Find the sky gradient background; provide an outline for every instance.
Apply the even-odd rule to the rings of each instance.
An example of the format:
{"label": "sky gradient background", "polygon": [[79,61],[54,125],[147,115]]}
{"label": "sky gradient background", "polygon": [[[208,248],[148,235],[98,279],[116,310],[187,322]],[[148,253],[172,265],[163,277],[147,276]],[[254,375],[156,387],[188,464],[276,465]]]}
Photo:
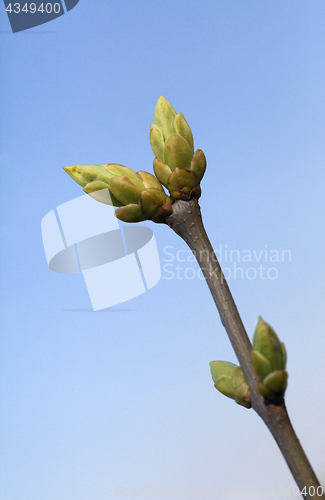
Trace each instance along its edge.
{"label": "sky gradient background", "polygon": [[[1,153],[2,173],[1,206],[1,415],[1,497],[5,500],[108,500],[115,498],[115,488],[215,488],[219,491],[246,488],[252,499],[256,488],[262,489],[266,499],[274,486],[275,496],[296,485],[271,436],[257,416],[220,395],[213,387],[208,362],[214,359],[236,360],[207,287],[201,279],[172,279],[163,269],[161,281],[149,292],[117,307],[93,313],[82,275],[56,274],[47,268],[40,231],[40,220],[53,208],[83,193],[61,168],[67,164],[119,162],[136,170],[152,170],[153,155],[147,138],[156,100],[161,93],[184,115],[192,128],[196,148],[204,150],[208,161],[200,202],[206,229],[215,248],[246,250],[291,250],[291,261],[261,264],[278,269],[277,279],[229,279],[229,283],[246,327],[251,337],[260,313],[274,328],[288,349],[289,383],[286,400],[292,422],[321,482],[325,482],[324,439],[324,250],[325,66],[325,1],[281,0],[131,1],[81,0],[77,6],[59,19],[25,32],[11,34],[4,7],[0,5],[1,53]],[[194,262],[176,262],[176,252],[187,247],[167,226],[146,223],[154,232],[163,263],[166,245],[175,257],[173,264],[198,269]],[[261,263],[236,263],[246,270]]]}

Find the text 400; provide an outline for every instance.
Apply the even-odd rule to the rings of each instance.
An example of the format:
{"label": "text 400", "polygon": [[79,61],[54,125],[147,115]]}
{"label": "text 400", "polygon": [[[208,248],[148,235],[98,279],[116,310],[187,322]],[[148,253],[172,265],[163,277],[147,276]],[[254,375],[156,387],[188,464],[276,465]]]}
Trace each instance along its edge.
{"label": "text 400", "polygon": [[310,486],[307,491],[307,487],[305,486],[300,492],[302,496],[308,496],[306,495],[313,496],[322,496],[324,493],[323,487],[322,486],[318,486],[316,490],[314,486]]}
{"label": "text 400", "polygon": [[57,15],[60,12],[61,6],[58,2],[53,5],[50,3],[46,3],[45,8],[44,7],[44,3],[40,3],[42,4],[37,8],[37,7],[35,3],[31,3],[29,4],[29,8],[28,10],[28,5],[26,2],[21,9],[21,7],[20,3],[14,3],[12,8],[11,3],[7,6],[6,11],[10,13],[18,13],[23,12],[27,13],[29,12],[33,14],[34,13],[39,12],[43,13],[45,12],[49,14],[52,13],[52,9]]}

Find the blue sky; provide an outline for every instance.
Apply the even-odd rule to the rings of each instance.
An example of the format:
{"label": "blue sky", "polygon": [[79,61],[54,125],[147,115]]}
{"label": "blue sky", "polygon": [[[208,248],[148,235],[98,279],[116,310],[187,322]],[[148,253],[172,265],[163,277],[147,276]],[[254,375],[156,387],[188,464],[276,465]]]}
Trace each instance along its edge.
{"label": "blue sky", "polygon": [[[1,161],[2,165],[1,220],[2,247],[1,258],[1,442],[2,498],[9,500],[109,500],[115,498],[117,485],[124,489],[189,487],[225,490],[245,488],[254,497],[254,488],[262,488],[266,497],[272,488],[294,488],[294,482],[273,440],[256,415],[227,400],[214,390],[207,363],[214,359],[236,360],[204,281],[197,279],[171,279],[163,269],[161,281],[150,291],[122,305],[93,313],[82,275],[57,274],[47,268],[40,231],[41,219],[53,208],[80,195],[82,190],[61,170],[66,164],[119,162],[136,170],[152,170],[153,155],[147,137],[156,101],[161,93],[187,118],[194,135],[195,146],[204,150],[209,165],[202,183],[201,207],[206,228],[215,248],[244,250],[291,250],[291,259],[271,264],[262,260],[266,268],[276,267],[277,279],[232,279],[228,280],[247,330],[252,336],[259,314],[273,326],[288,348],[289,385],[286,399],[292,421],[320,480],[325,482],[325,463],[319,443],[325,438],[323,421],[324,285],[324,93],[325,5],[323,1],[281,0],[131,1],[82,1],[65,16],[26,32],[11,34],[4,7],[0,8],[1,66]],[[168,227],[147,222],[155,234],[163,266],[167,246],[172,246],[176,264],[198,271],[194,262],[176,262],[176,252],[187,247]],[[244,271],[259,264],[255,261],[241,265]]]}

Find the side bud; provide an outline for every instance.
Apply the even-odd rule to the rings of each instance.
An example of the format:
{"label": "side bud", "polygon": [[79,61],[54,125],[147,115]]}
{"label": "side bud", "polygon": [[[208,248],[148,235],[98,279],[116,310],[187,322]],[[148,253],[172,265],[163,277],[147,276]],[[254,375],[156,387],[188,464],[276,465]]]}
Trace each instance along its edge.
{"label": "side bud", "polygon": [[214,361],[210,363],[211,374],[215,384],[215,388],[224,395],[234,400],[238,404],[247,408],[251,408],[251,399],[248,385],[240,367],[232,363],[224,361]]}
{"label": "side bud", "polygon": [[117,200],[111,191],[109,185],[101,181],[93,181],[85,186],[83,189],[84,192],[99,202],[117,207],[124,206],[119,200]]}
{"label": "side bud", "polygon": [[204,175],[206,168],[206,159],[204,154],[202,150],[198,149],[195,153],[191,161],[191,164],[190,169],[196,176],[199,183],[202,179]]}
{"label": "side bud", "polygon": [[269,324],[265,322],[259,317],[257,326],[254,335],[253,341],[252,362],[256,373],[260,381],[258,386],[260,394],[264,397],[266,402],[270,401],[275,402],[281,402],[287,385],[288,374],[285,369],[286,365],[286,352],[284,344],[280,342],[278,337],[275,332]]}
{"label": "side bud", "polygon": [[77,165],[70,167],[64,167],[64,169],[73,180],[83,187],[84,192],[96,200],[102,203],[119,207],[123,204],[120,201],[116,199],[110,189],[109,181],[113,175],[121,175],[122,169],[131,170],[120,165],[114,164],[106,164],[111,166],[111,171],[104,165]]}
{"label": "side bud", "polygon": [[140,206],[137,204],[129,204],[131,205],[123,206],[115,211],[115,216],[121,221],[130,223],[139,222],[146,220],[147,220],[147,218],[143,213]]}
{"label": "side bud", "polygon": [[172,212],[172,206],[173,200],[167,195],[158,179],[150,173],[143,171],[139,171],[135,175],[129,176],[117,176],[110,179],[110,188],[114,196],[126,206],[118,209],[115,213],[116,217],[125,222],[139,222],[145,220],[151,220],[157,223],[164,223],[166,219]]}
{"label": "side bud", "polygon": [[83,187],[92,182],[96,181],[100,181],[106,184],[106,188],[108,186],[110,177],[111,177],[109,173],[104,166],[100,165],[76,165],[69,167],[64,167],[64,169],[73,180]]}
{"label": "side bud", "polygon": [[259,317],[257,326],[254,333],[253,344],[253,350],[258,352],[261,354],[269,361],[272,371],[284,369],[285,367],[285,361],[283,353],[283,348],[279,339],[275,332],[269,324],[263,321],[262,317]]}
{"label": "side bud", "polygon": [[103,166],[107,171],[109,174],[110,178],[117,176],[137,177],[137,176],[136,172],[131,169],[130,168],[120,164],[110,163],[105,163],[107,164],[103,164]]}
{"label": "side bud", "polygon": [[228,376],[231,378],[233,372],[236,367],[237,369],[237,365],[233,363],[225,361],[213,361],[209,363],[211,372],[212,378],[214,382],[220,377],[224,375]]}
{"label": "side bud", "polygon": [[157,189],[163,192],[164,194],[164,189],[159,181],[155,176],[150,173],[143,171],[138,171],[137,174],[138,178],[142,181],[143,184],[146,189],[152,188]]}
{"label": "side bud", "polygon": [[118,176],[110,179],[110,188],[116,198],[121,201],[124,205],[135,204],[139,203],[141,193],[145,188],[143,184],[139,178],[133,177],[122,176]]}
{"label": "side bud", "polygon": [[154,188],[149,188],[142,191],[140,198],[140,205],[143,212],[148,218],[155,214],[155,213],[161,206],[165,205],[166,200],[167,196],[164,191]]}
{"label": "side bud", "polygon": [[115,212],[116,217],[125,222],[140,222],[146,220],[151,220],[158,223],[164,223],[166,219],[172,212],[172,206],[173,200],[167,195],[158,179],[153,175],[144,171],[135,172],[131,169],[120,164],[108,163],[103,165],[76,165],[72,167],[64,167],[65,171],[80,185],[83,187],[84,192],[100,202],[119,207]]}
{"label": "side bud", "polygon": [[232,374],[232,380],[234,387],[234,394],[236,403],[241,405],[247,408],[251,408],[251,398],[249,388],[242,370],[240,366],[237,366],[234,370]]}

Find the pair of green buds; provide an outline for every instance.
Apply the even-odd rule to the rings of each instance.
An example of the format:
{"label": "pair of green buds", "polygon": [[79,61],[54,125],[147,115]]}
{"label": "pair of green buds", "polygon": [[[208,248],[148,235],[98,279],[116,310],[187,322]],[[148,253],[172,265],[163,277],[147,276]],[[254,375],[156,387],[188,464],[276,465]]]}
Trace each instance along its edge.
{"label": "pair of green buds", "polygon": [[[156,105],[154,115],[154,121],[150,129],[150,142],[155,155],[154,170],[156,176],[144,171],[135,172],[131,169],[122,165],[112,163],[100,165],[77,165],[63,168],[82,188],[88,194],[100,202],[119,207],[115,212],[116,217],[125,222],[140,222],[146,220],[151,220],[158,223],[164,223],[166,219],[172,212],[172,205],[174,201],[179,199],[188,200],[199,197],[201,193],[200,182],[204,174],[206,166],[205,156],[201,150],[194,151],[193,138],[191,130],[183,115],[177,114],[171,105],[164,97],[160,96]],[[169,190],[170,196],[165,193],[163,185]]]}
{"label": "pair of green buds", "polygon": [[79,184],[82,186],[85,192],[99,201],[118,207],[115,214],[120,220],[127,222],[138,222],[146,220],[152,220],[157,223],[164,222],[166,217],[172,213],[172,199],[165,192],[162,186],[156,177],[148,172],[140,171],[136,173],[131,168],[116,164],[105,164],[103,165],[76,165],[72,167],[64,167],[65,171]]}
{"label": "pair of green buds", "polygon": [[[263,397],[266,403],[276,402],[281,402],[287,385],[288,374],[285,369],[286,365],[286,351],[285,347],[269,324],[265,322],[259,317],[253,340],[252,360],[253,366],[259,380],[258,385],[258,390]],[[249,389],[243,373],[240,367],[232,363],[224,361],[214,361],[210,363],[212,377],[216,388],[224,395],[235,400],[239,404],[248,408],[251,408],[251,402]]]}

